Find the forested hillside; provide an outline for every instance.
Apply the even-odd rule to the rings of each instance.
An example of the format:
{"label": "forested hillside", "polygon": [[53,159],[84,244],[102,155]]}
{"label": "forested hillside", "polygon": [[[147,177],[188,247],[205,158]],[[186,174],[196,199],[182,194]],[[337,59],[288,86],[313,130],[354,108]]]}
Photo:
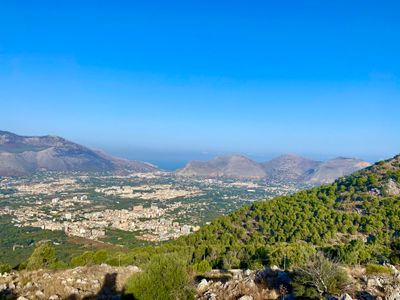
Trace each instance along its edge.
{"label": "forested hillside", "polygon": [[[235,212],[228,216],[220,217],[194,234],[156,246],[136,248],[127,252],[87,251],[67,262],[62,260],[50,244],[39,244],[29,259],[18,266],[19,269],[35,270],[41,268],[65,268],[106,263],[113,266],[134,265],[144,269],[143,273],[133,275],[125,285],[125,294],[134,296],[138,299],[192,299],[194,294],[193,285],[195,274],[205,274],[213,268],[231,269],[238,268],[261,269],[265,266],[275,265],[285,270],[291,279],[278,288],[280,295],[285,295],[288,290],[295,296],[316,300],[328,295],[338,295],[347,289],[354,297],[360,289],[366,289],[376,295],[388,292],[397,294],[398,286],[389,286],[382,291],[360,286],[356,284],[350,287],[349,275],[340,265],[365,265],[363,274],[391,274],[397,271],[395,267],[390,268],[376,264],[383,262],[400,263],[400,155],[392,159],[380,162],[368,168],[338,180],[333,184],[312,189],[283,197],[277,197],[270,201],[256,202]],[[0,264],[0,271],[10,271],[10,266]],[[198,285],[197,292],[199,296],[204,292]],[[220,299],[237,299],[226,295]],[[262,273],[265,281],[270,275]],[[157,289],[149,288],[153,286],[157,281]],[[266,299],[258,294],[257,299]],[[261,291],[268,291],[261,286]]]}
{"label": "forested hillside", "polygon": [[389,260],[399,263],[400,243],[400,156],[378,163],[368,168],[338,180],[333,184],[300,192],[290,196],[278,197],[271,201],[259,202],[239,210],[229,216],[218,219],[195,234],[176,242],[176,244],[193,246],[193,262],[197,262],[205,258],[215,267],[243,267],[249,264],[275,264],[280,265],[284,263],[299,262],[306,253],[314,252],[318,248],[347,263],[360,263],[372,260]]}
{"label": "forested hillside", "polygon": [[332,184],[297,193],[290,196],[278,197],[270,201],[257,202],[241,209],[228,216],[219,218],[195,234],[164,244],[157,248],[137,249],[123,256],[127,263],[138,258],[157,252],[181,252],[187,255],[190,262],[196,266],[200,263],[216,268],[258,267],[264,265],[288,266],[305,261],[309,255],[321,250],[330,256],[348,264],[362,263],[385,260],[395,263],[400,262],[400,155],[392,159],[380,162],[368,168],[338,180]]}
{"label": "forested hillside", "polygon": [[303,263],[310,255],[320,251],[346,264],[351,264],[384,261],[400,264],[400,155],[392,159],[380,162],[368,168],[338,180],[333,184],[304,191],[288,196],[277,197],[269,201],[256,202],[237,211],[228,216],[220,217],[194,234],[153,247],[136,248],[127,252],[102,253],[100,262],[95,258],[97,253],[87,252],[65,263],[71,265],[81,265],[106,262],[112,265],[145,263],[155,254],[171,252],[177,252],[196,268],[257,268],[263,265],[274,265],[289,267],[294,264]]}

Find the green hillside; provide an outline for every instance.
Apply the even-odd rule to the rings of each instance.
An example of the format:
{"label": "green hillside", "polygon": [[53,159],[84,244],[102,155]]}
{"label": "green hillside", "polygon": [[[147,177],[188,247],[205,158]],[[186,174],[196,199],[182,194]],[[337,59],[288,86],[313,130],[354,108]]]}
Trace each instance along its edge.
{"label": "green hillside", "polygon": [[338,180],[333,184],[304,191],[286,197],[277,197],[270,201],[257,202],[241,209],[228,216],[218,218],[209,225],[202,228],[199,232],[162,245],[158,247],[136,249],[129,253],[122,254],[124,263],[137,263],[155,253],[172,252],[179,252],[187,257],[190,263],[197,266],[201,262],[207,261],[213,268],[252,268],[268,265],[288,266],[303,262],[309,255],[318,251],[323,251],[331,257],[339,260],[346,264],[366,263],[372,261],[390,261],[394,263],[400,263],[400,155],[392,159],[380,162],[368,168]]}
{"label": "green hillside", "polygon": [[[283,294],[290,290],[293,295],[309,299],[320,299],[328,295],[340,295],[351,282],[342,265],[366,265],[366,272],[371,274],[380,273],[390,274],[392,269],[374,263],[388,261],[394,264],[400,264],[400,155],[392,159],[380,162],[368,168],[338,180],[333,184],[304,191],[288,196],[275,198],[269,201],[256,202],[235,212],[228,216],[220,217],[196,233],[156,246],[137,248],[124,252],[101,250],[95,252],[87,251],[67,262],[63,261],[56,255],[57,249],[48,244],[39,244],[27,261],[20,263],[19,269],[58,268],[106,263],[113,266],[127,265],[135,265],[144,269],[143,273],[133,275],[125,284],[125,296],[133,296],[138,299],[193,299],[194,292],[193,285],[196,275],[204,275],[212,268],[221,268],[225,269],[240,268],[260,269],[264,266],[276,265],[287,270],[287,274],[293,281],[285,283]],[[359,288],[353,285],[349,291],[355,296]],[[0,264],[0,270],[7,271],[9,266]]]}
{"label": "green hillside", "polygon": [[[105,262],[112,265],[143,264],[157,254],[174,252],[178,254],[196,269],[213,268],[258,268],[264,265],[277,265],[281,267],[288,267],[305,262],[313,254],[320,251],[345,264],[354,264],[383,261],[389,261],[400,264],[400,155],[392,159],[380,162],[368,168],[338,180],[333,184],[299,192],[289,196],[275,198],[269,201],[256,202],[237,211],[228,216],[220,217],[196,233],[156,246],[136,248],[127,252],[114,252],[102,255],[103,259],[98,263]],[[71,265],[94,264],[95,253],[86,252],[82,255],[74,258]]]}

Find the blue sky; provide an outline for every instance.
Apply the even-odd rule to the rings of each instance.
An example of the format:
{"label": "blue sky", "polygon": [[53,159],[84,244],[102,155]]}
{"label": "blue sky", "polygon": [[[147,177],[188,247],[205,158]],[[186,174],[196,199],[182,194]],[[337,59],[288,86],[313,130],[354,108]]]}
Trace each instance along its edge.
{"label": "blue sky", "polygon": [[127,157],[150,160],[161,164],[168,160],[184,160],[226,153],[244,153],[261,160],[282,153],[290,152],[317,158],[327,158],[340,155],[361,157],[372,160],[388,157],[400,152],[400,30],[400,1],[131,1],[0,1],[0,129],[27,135],[57,134],[81,143]]}

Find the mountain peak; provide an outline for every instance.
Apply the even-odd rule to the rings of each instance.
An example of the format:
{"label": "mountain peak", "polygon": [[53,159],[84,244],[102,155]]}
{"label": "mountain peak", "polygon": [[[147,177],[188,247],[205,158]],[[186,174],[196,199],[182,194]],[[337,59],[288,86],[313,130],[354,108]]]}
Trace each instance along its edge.
{"label": "mountain peak", "polygon": [[149,172],[157,169],[152,165],[142,162],[125,160],[101,153],[67,140],[61,137],[52,135],[40,136],[22,136],[6,131],[0,131],[0,176],[5,176],[26,175],[40,170],[57,171],[120,171],[122,170],[130,172]]}
{"label": "mountain peak", "polygon": [[181,176],[215,177],[247,178],[258,178],[260,179],[266,177],[266,173],[258,163],[242,155],[231,155],[227,156],[220,156],[208,161],[191,161],[182,169],[178,170],[176,173]]}
{"label": "mountain peak", "polygon": [[331,160],[325,162],[317,161],[302,157],[295,154],[289,153],[277,157],[269,161],[262,163],[258,163],[243,155],[236,155],[220,156],[208,161],[190,161],[184,168],[177,171],[176,174],[183,176],[214,177],[251,178],[257,179],[272,178],[284,181],[288,181],[317,184],[332,182],[341,176],[346,175],[370,165],[369,163],[361,160],[342,158]]}

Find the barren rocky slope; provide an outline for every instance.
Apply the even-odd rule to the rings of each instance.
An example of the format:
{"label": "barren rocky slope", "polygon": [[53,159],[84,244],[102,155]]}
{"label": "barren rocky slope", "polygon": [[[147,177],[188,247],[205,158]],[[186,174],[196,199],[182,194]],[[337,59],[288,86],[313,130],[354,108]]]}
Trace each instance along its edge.
{"label": "barren rocky slope", "polygon": [[289,181],[316,185],[321,184],[330,183],[338,178],[352,173],[363,168],[370,166],[371,164],[362,160],[350,158],[337,158],[322,162],[309,159],[291,154],[283,155],[266,162],[260,163],[243,156],[238,155],[218,157],[208,161],[191,161],[182,169],[176,172],[177,175],[182,176],[217,177],[259,179],[269,178],[284,181]]}
{"label": "barren rocky slope", "polygon": [[194,161],[190,162],[182,169],[176,172],[179,176],[184,176],[218,177],[247,178],[263,178],[267,175],[260,164],[246,157],[239,155],[232,155],[234,156],[217,157],[209,161],[204,162],[200,161]]}
{"label": "barren rocky slope", "polygon": [[131,161],[110,156],[100,151],[96,151],[56,136],[21,136],[8,132],[0,131],[0,176],[12,176],[27,175],[37,171],[118,171],[147,172],[153,171],[157,169],[154,165],[137,161]]}

